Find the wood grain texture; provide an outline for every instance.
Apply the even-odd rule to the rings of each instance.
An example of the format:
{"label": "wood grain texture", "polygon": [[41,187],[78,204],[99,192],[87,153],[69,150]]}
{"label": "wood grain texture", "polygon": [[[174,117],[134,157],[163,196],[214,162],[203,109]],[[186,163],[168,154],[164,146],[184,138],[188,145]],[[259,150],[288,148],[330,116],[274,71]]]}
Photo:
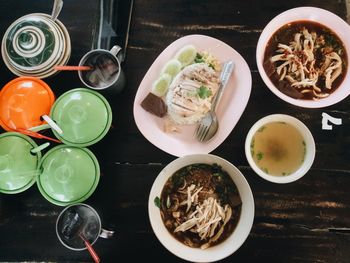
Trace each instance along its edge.
{"label": "wood grain texture", "polygon": [[[343,18],[347,18],[346,0],[335,1],[308,0],[283,1],[275,0],[259,1],[250,0],[240,1],[226,0],[194,1],[180,0],[135,0],[127,56],[123,66],[127,79],[127,88],[119,96],[107,97],[112,107],[114,117],[113,127],[103,140],[89,148],[96,154],[101,166],[101,180],[96,191],[86,202],[94,207],[100,213],[105,228],[114,229],[118,234],[111,240],[98,240],[94,247],[103,262],[183,262],[163,247],[154,234],[149,223],[147,207],[148,195],[154,180],[158,174],[174,157],[158,149],[146,140],[138,130],[133,120],[133,100],[143,76],[161,51],[178,38],[190,34],[205,34],[223,41],[238,51],[246,60],[251,70],[253,81],[250,100],[240,120],[228,138],[213,153],[230,161],[242,171],[252,188],[256,206],[254,225],[247,240],[238,251],[221,262],[251,262],[324,263],[329,262],[348,263],[350,255],[350,97],[326,109],[303,109],[285,103],[268,90],[259,75],[255,60],[256,45],[260,34],[266,24],[276,15],[290,8],[301,6],[314,6],[327,9]],[[56,238],[55,221],[62,208],[52,205],[42,198],[34,185],[26,192],[12,196],[0,194],[0,261],[16,261],[92,262],[87,252],[73,252],[63,247]],[[284,113],[297,117],[307,125],[313,134],[316,144],[316,158],[312,169],[299,181],[285,185],[272,184],[258,177],[249,166],[244,154],[244,143],[246,134],[255,121],[271,113]],[[88,49],[90,43],[81,43],[77,35],[85,21],[91,22],[92,17],[85,12],[95,1],[89,1],[65,0],[67,14],[69,5],[76,11],[74,17],[62,14],[62,19],[67,24],[76,44],[71,62],[75,64]],[[0,30],[2,34],[10,22],[19,16],[45,6],[44,1],[36,1],[20,8],[13,13],[5,11],[9,2],[1,1]],[[47,80],[57,96],[69,89],[82,86],[76,73],[62,73]],[[322,111],[343,120],[343,124],[330,131],[321,131],[321,117]],[[0,68],[2,85],[14,78],[1,61]],[[49,12],[51,8],[49,4],[41,12]]]}

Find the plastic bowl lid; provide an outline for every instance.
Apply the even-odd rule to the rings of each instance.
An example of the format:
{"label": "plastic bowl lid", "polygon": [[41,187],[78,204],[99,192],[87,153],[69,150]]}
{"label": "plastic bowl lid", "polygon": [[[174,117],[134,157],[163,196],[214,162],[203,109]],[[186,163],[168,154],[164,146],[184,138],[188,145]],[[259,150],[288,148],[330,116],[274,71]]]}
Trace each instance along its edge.
{"label": "plastic bowl lid", "polygon": [[100,173],[99,163],[93,153],[89,150],[85,148],[81,148],[64,145],[60,145],[53,148],[44,155],[40,163],[40,169],[41,173],[38,178],[37,182],[39,190],[44,197],[50,202],[54,204],[63,206],[84,201],[93,193],[96,188],[99,181]]}
{"label": "plastic bowl lid", "polygon": [[84,88],[77,88],[69,91],[61,95],[54,104],[51,111],[51,117],[63,131],[62,135],[57,133],[58,132],[53,131],[57,137],[63,142],[68,145],[84,147],[94,144],[105,136],[111,126],[112,118],[112,113],[110,105],[102,95],[95,91]]}
{"label": "plastic bowl lid", "polygon": [[20,77],[11,81],[4,86],[0,92],[0,124],[6,131],[16,130],[17,128],[26,129],[43,124],[43,121],[39,118],[43,115],[48,115],[55,100],[55,97],[52,91],[48,85],[40,79],[32,77]]}
{"label": "plastic bowl lid", "polygon": [[38,167],[41,157],[41,153],[31,154],[30,150],[38,146],[32,139],[19,133],[11,132],[7,132],[0,135],[0,193],[12,194],[19,193],[24,191],[34,184],[39,173]]}

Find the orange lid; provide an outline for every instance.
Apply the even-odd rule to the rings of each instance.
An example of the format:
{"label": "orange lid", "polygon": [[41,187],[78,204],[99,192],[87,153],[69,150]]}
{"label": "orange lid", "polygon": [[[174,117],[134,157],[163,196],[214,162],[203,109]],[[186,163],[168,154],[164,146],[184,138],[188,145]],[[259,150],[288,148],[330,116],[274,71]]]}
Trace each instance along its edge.
{"label": "orange lid", "polygon": [[43,81],[34,77],[20,77],[11,81],[4,86],[0,92],[0,125],[7,131],[21,129],[28,129],[32,127],[40,125],[45,123],[39,118],[43,115],[49,115],[52,106],[55,100],[55,96],[49,86]]}

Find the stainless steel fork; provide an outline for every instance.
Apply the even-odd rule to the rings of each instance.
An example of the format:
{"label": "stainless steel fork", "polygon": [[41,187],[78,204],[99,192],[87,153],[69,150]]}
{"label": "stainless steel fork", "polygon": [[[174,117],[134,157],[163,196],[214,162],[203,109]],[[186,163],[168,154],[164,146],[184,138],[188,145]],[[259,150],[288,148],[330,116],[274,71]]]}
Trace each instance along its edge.
{"label": "stainless steel fork", "polygon": [[201,142],[205,142],[210,140],[216,133],[219,127],[219,123],[215,112],[219,101],[220,101],[223,91],[230,77],[234,67],[233,61],[229,61],[224,64],[220,78],[220,84],[217,92],[212,101],[211,109],[201,120],[197,127],[196,131],[196,135],[197,139]]}

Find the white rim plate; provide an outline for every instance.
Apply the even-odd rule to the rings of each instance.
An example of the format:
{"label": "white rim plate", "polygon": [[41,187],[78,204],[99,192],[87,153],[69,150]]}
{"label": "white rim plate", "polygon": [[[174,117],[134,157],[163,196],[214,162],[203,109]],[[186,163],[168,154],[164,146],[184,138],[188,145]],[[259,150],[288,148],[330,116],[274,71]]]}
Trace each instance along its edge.
{"label": "white rim plate", "polygon": [[280,28],[288,23],[295,21],[306,20],[317,22],[326,26],[336,33],[343,43],[347,52],[348,62],[350,62],[350,42],[349,38],[350,34],[350,27],[346,22],[336,15],[326,10],[313,7],[300,7],[285,11],[274,18],[268,23],[262,32],[258,41],[256,55],[257,64],[260,75],[267,86],[276,96],[289,103],[298,106],[308,108],[319,108],[332,105],[346,98],[350,93],[350,67],[348,64],[346,75],[340,86],[328,97],[316,101],[310,100],[299,100],[288,96],[278,90],[274,85],[265,72],[263,65],[264,54],[266,45],[273,34]]}
{"label": "white rim plate", "polygon": [[[149,217],[152,228],[159,241],[173,254],[183,259],[195,262],[210,262],[222,259],[230,255],[240,248],[247,238],[253,225],[254,215],[254,198],[250,187],[243,174],[232,164],[223,158],[209,154],[195,154],[176,159],[167,165],[159,174],[154,182],[149,195],[148,208]],[[231,177],[238,189],[242,202],[241,214],[237,225],[232,234],[226,240],[219,244],[204,250],[187,246],[174,238],[167,230],[161,218],[159,208],[155,206],[154,201],[155,197],[160,197],[163,187],[165,183],[173,173],[183,167],[195,163],[204,163],[211,164],[215,163],[221,166]]]}
{"label": "white rim plate", "polygon": [[[157,58],[147,72],[140,85],[136,94],[134,102],[134,118],[138,128],[145,138],[158,148],[168,153],[178,157],[190,154],[201,153],[209,153],[219,146],[229,135],[239,120],[246,106],[250,96],[252,81],[250,70],[247,64],[241,55],[231,47],[221,41],[211,37],[202,35],[188,35],[177,40],[168,46]],[[151,90],[152,84],[160,75],[161,70],[165,63],[174,57],[175,53],[184,46],[192,43],[199,51],[207,51],[215,56],[219,61],[224,62],[231,60],[235,62],[235,67],[230,79],[226,87],[221,100],[218,106],[217,113],[220,125],[217,133],[209,142],[203,143],[197,141],[194,134],[196,125],[181,126],[181,133],[166,133],[164,130],[164,119],[159,118],[144,110],[141,106],[141,102]]]}

